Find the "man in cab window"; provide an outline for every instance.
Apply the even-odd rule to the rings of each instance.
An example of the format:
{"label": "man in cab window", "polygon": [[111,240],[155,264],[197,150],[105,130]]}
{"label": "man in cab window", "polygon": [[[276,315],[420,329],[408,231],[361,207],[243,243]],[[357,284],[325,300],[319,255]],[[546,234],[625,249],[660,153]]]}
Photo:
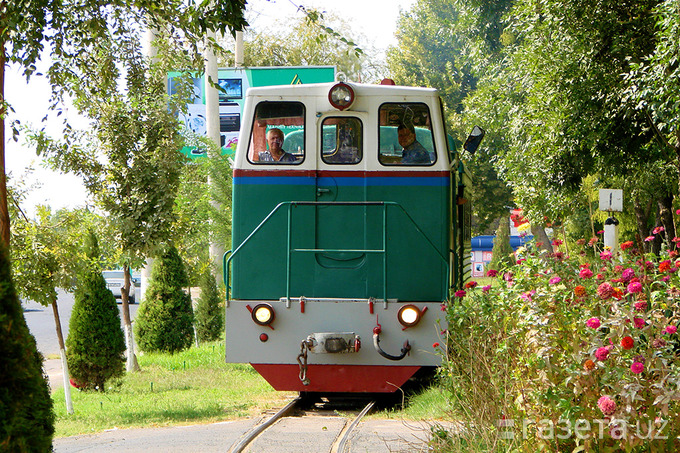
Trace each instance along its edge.
{"label": "man in cab window", "polygon": [[277,128],[271,128],[266,135],[266,139],[269,148],[268,151],[259,152],[259,162],[270,162],[293,163],[297,161],[297,158],[293,155],[283,150],[284,136],[283,131]]}

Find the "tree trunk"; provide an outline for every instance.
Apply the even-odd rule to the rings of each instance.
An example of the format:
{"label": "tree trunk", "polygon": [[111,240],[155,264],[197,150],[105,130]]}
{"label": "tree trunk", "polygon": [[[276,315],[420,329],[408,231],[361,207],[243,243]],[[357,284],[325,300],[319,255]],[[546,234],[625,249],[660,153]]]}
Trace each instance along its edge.
{"label": "tree trunk", "polygon": [[670,250],[676,250],[676,243],[671,240],[676,236],[673,218],[672,204],[673,198],[671,194],[666,194],[666,196],[662,197],[657,201],[658,207],[659,219],[665,230],[664,235],[667,241]]}
{"label": "tree trunk", "polygon": [[51,304],[52,305],[59,347],[62,365],[63,377],[63,384],[65,395],[66,409],[68,414],[73,414],[74,412],[71,396],[70,387],[70,379],[65,350],[65,344],[62,331],[56,296],[55,297]]}
{"label": "tree trunk", "polygon": [[648,235],[648,228],[647,226],[653,200],[649,201],[645,208],[637,197],[635,197],[633,201],[638,234],[637,247],[642,251],[649,251],[644,240]]}
{"label": "tree trunk", "polygon": [[129,290],[131,282],[129,265],[127,263],[123,265],[124,279],[124,285],[121,289],[121,297],[122,301],[124,329],[126,345],[126,370],[129,372],[134,372],[140,370],[134,350],[134,341],[129,308]]}
{"label": "tree trunk", "polygon": [[532,222],[531,227],[531,231],[537,244],[539,244],[539,250],[544,250],[550,252],[552,252],[551,242],[547,234],[543,225],[534,225]]}
{"label": "tree trunk", "polygon": [[6,109],[4,106],[5,99],[4,92],[4,80],[6,60],[5,49],[5,45],[4,41],[0,41],[0,131],[0,240],[6,246],[8,251],[10,250],[10,221],[8,209],[6,180],[5,157],[5,130],[4,117],[6,113]]}

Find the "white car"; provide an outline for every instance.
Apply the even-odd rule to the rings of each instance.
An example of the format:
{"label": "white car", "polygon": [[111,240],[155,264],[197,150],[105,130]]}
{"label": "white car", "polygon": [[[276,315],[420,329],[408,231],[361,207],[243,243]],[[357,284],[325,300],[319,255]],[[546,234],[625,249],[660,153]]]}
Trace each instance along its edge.
{"label": "white car", "polygon": [[[122,298],[121,289],[124,285],[124,270],[104,270],[102,274],[106,282],[108,289],[112,291],[117,300]],[[131,276],[131,281],[129,297],[129,303],[135,303],[137,288],[141,285],[141,280],[139,276],[135,276]]]}

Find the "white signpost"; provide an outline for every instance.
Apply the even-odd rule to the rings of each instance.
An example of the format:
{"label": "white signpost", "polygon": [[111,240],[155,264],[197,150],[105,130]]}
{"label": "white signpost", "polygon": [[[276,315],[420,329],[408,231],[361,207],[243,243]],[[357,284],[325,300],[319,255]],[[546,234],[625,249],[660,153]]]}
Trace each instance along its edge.
{"label": "white signpost", "polygon": [[612,214],[612,212],[622,212],[623,208],[623,191],[619,189],[599,189],[599,209],[602,211],[606,211],[610,214],[605,222],[604,231],[604,243],[605,247],[609,247],[610,251],[614,254],[618,251],[618,221]]}

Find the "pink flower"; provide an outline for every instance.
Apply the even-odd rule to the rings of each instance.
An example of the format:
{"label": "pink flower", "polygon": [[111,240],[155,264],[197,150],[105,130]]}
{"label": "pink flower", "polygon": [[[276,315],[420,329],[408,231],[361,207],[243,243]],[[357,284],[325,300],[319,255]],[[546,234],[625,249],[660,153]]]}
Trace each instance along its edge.
{"label": "pink flower", "polygon": [[587,268],[583,268],[579,273],[579,277],[582,278],[587,279],[592,277],[593,276],[593,272],[589,269]]}
{"label": "pink flower", "polygon": [[630,293],[638,293],[642,292],[642,286],[640,282],[632,282],[627,286],[627,291]]}
{"label": "pink flower", "polygon": [[643,372],[644,370],[644,364],[639,362],[633,362],[633,363],[631,366],[631,371],[636,374],[639,374]]}
{"label": "pink flower", "polygon": [[496,277],[498,275],[498,271],[493,269],[491,269],[486,272],[487,277]]}
{"label": "pink flower", "polygon": [[606,300],[612,297],[614,290],[613,286],[609,283],[608,282],[604,282],[598,286],[597,293],[600,298],[604,300]]}
{"label": "pink flower", "polygon": [[446,311],[447,307],[446,308],[446,304],[442,303],[440,306],[440,310],[442,311]]}
{"label": "pink flower", "polygon": [[610,261],[613,257],[611,251],[606,250],[602,252],[601,251],[600,256],[601,260],[606,261]]}
{"label": "pink flower", "polygon": [[586,321],[586,325],[591,328],[596,329],[600,327],[601,323],[599,319],[595,317],[591,318]]}
{"label": "pink flower", "polygon": [[656,238],[653,236],[649,236],[644,239],[645,242],[650,242],[654,240]]}
{"label": "pink flower", "polygon": [[677,210],[676,211],[676,215],[680,215],[680,209],[679,209]]}
{"label": "pink flower", "polygon": [[555,276],[549,280],[549,284],[556,284],[561,282],[561,277],[559,276]]}
{"label": "pink flower", "polygon": [[652,232],[653,235],[655,235],[660,233],[664,231],[666,229],[662,226],[657,226],[659,227],[654,228]]}
{"label": "pink flower", "polygon": [[603,234],[604,232],[604,230],[600,230],[596,233],[599,235]]}
{"label": "pink flower", "polygon": [[628,282],[634,278],[635,276],[635,272],[630,268],[626,268],[626,269],[622,271],[622,277],[621,277],[624,282]]}
{"label": "pink flower", "polygon": [[530,290],[520,295],[520,296],[523,300],[527,302],[531,302],[532,300],[532,296],[537,292],[534,290]]}
{"label": "pink flower", "polygon": [[677,327],[674,325],[670,325],[665,328],[664,333],[673,334],[675,334],[677,331]]}
{"label": "pink flower", "polygon": [[606,360],[609,354],[609,348],[605,347],[601,347],[596,350],[595,355],[595,356],[598,361],[602,361]]}
{"label": "pink flower", "polygon": [[635,317],[633,320],[635,327],[640,329],[644,327],[645,327],[646,323],[643,318]]}
{"label": "pink flower", "polygon": [[455,297],[462,298],[466,296],[466,291],[464,290],[459,290],[455,292]]}
{"label": "pink flower", "polygon": [[482,287],[482,291],[483,293],[487,293],[491,289],[491,285],[487,285]]}
{"label": "pink flower", "polygon": [[634,303],[634,306],[635,310],[641,312],[646,310],[647,306],[647,302],[643,300],[642,300]]}
{"label": "pink flower", "polygon": [[598,407],[604,415],[611,415],[615,412],[617,407],[615,401],[608,396],[602,396],[597,403]]}

